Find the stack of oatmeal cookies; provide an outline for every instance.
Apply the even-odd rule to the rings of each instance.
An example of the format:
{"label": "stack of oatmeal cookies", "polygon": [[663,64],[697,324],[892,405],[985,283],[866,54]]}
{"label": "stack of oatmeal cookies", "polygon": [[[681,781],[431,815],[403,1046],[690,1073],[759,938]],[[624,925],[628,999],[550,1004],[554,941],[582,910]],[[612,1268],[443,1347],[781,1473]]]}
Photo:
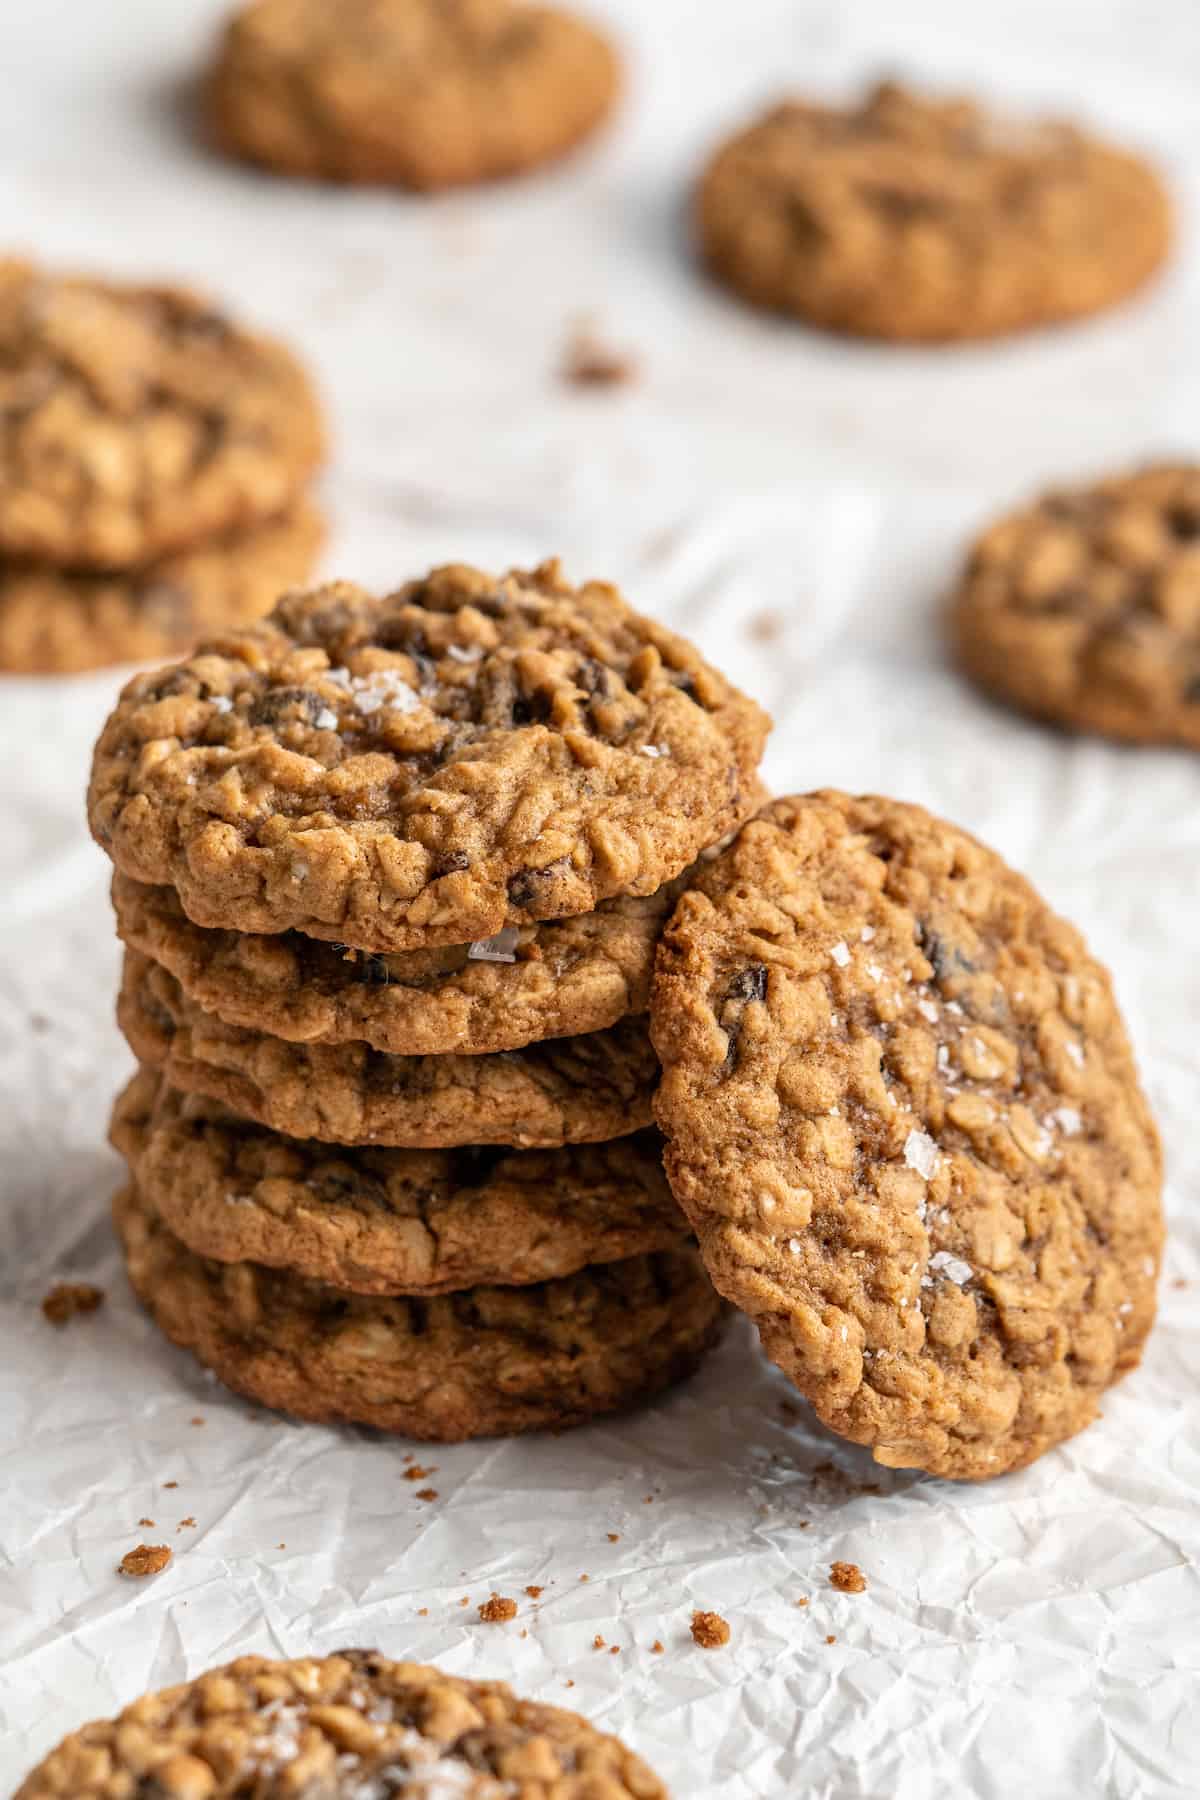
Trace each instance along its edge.
{"label": "stack of oatmeal cookies", "polygon": [[321,519],[305,493],[324,451],[320,409],[305,372],[284,348],[240,328],[185,291],[49,275],[22,261],[0,260],[0,669],[21,673],[61,673],[179,653],[206,632],[259,617],[284,587],[308,577],[323,536]]}
{"label": "stack of oatmeal cookies", "polygon": [[553,564],[498,580],[462,566],[442,569],[381,601],[346,583],[285,597],[261,626],[212,638],[187,660],[128,684],[98,746],[89,803],[93,831],[116,865],[113,898],[126,953],[118,1018],[141,1067],[117,1103],[111,1132],[132,1173],[115,1213],[133,1285],[165,1331],[241,1392],[306,1418],[350,1420],[436,1440],[566,1425],[645,1398],[687,1373],[717,1336],[722,1312],[667,1185],[651,1107],[658,1071],[646,1023],[655,945],[692,865],[755,810],[767,718],[675,635],[634,613],[609,586],[570,587]]}

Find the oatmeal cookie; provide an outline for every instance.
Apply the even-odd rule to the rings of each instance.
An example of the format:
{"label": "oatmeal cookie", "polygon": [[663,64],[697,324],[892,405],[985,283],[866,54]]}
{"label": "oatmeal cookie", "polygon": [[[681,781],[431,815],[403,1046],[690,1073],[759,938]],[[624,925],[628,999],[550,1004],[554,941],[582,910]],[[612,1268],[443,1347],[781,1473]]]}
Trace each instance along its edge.
{"label": "oatmeal cookie", "polygon": [[0,260],[0,555],[75,569],[133,569],[225,533],[245,531],[287,513],[324,452],[320,410],[307,376],[290,353],[266,338],[250,335],[196,296],[179,289],[129,286],[45,274],[22,262]]}
{"label": "oatmeal cookie", "polygon": [[600,1733],[577,1714],[521,1700],[505,1684],[464,1680],[428,1666],[389,1660],[374,1650],[346,1649],[325,1657],[280,1661],[247,1656],[179,1685],[140,1697],[114,1720],[97,1721],[68,1736],[21,1784],[15,1800],[126,1800],[135,1793],[163,1800],[243,1800],[244,1796],[336,1800],[402,1794],[421,1800],[452,1794],[460,1800],[667,1800],[665,1789],[646,1765],[615,1738]]}
{"label": "oatmeal cookie", "polygon": [[325,531],[316,508],[299,501],[290,512],[271,522],[225,536],[133,571],[75,573],[37,564],[0,561],[0,670],[21,674],[65,674],[126,662],[145,662],[185,652],[201,635],[255,621],[269,610],[282,591],[310,577]]}
{"label": "oatmeal cookie", "polygon": [[[149,887],[117,872],[111,887],[118,931],[124,942],[170,971],[189,999],[228,1022],[302,1044],[359,1042],[392,1055],[477,1055],[515,1049],[554,1038],[599,1032],[648,1007],[657,937],[691,875],[689,871],[649,896],[618,896],[585,915],[510,928],[491,940],[385,955],[365,954],[294,932],[265,936],[193,926],[172,887]],[[749,796],[748,814],[766,802],[766,790],[755,780]]]}
{"label": "oatmeal cookie", "polygon": [[657,1106],[670,1178],[718,1288],[756,1321],[766,1349],[834,1431],[870,1447],[880,1463],[973,1480],[1021,1467],[1095,1418],[1104,1389],[1137,1364],[1153,1318],[1162,1235],[1160,1146],[1106,973],[1089,955],[1081,938],[990,850],[914,805],[828,793],[772,802],[682,899],[660,945],[651,1028],[665,1070]]}
{"label": "oatmeal cookie", "polygon": [[141,1070],[117,1100],[109,1136],[127,1160],[141,1192],[173,1234],[198,1255],[221,1262],[255,1262],[357,1293],[432,1295],[483,1285],[527,1285],[573,1274],[583,1267],[675,1247],[688,1231],[662,1171],[660,1138],[651,1130],[612,1143],[534,1152],[469,1147],[456,1150],[336,1149],[280,1136],[234,1115],[215,1102],[179,1095],[150,1070]]}
{"label": "oatmeal cookie", "polygon": [[981,686],[1004,701],[1059,725],[1141,743],[1179,744],[1200,750],[1200,464],[1161,464],[1078,488],[1054,491],[989,527],[975,544],[951,607],[951,633],[958,661]]}
{"label": "oatmeal cookie", "polygon": [[167,1337],[191,1351],[231,1389],[266,1406],[312,1421],[355,1423],[440,1443],[565,1427],[646,1401],[692,1371],[718,1335],[723,1312],[694,1251],[687,1247],[588,1268],[558,1280],[528,1286],[478,1287],[429,1299],[360,1296],[250,1263],[222,1263],[198,1257],[171,1234],[145,1198],[132,1188],[116,1197],[114,1215],[133,1288]]}
{"label": "oatmeal cookie", "polygon": [[621,78],[616,52],[601,33],[568,12],[506,0],[340,0],[257,0],[229,21],[206,89],[207,114],[216,139],[228,152],[283,172],[316,178],[434,190],[514,175],[563,155],[598,127],[614,106]]}
{"label": "oatmeal cookie", "polygon": [[446,567],[380,601],[345,582],[284,598],[264,625],[212,639],[186,661],[130,681],[97,746],[88,811],[94,833],[121,871],[145,883],[174,885],[189,916],[199,925],[256,932],[295,930],[378,954],[485,939],[512,925],[585,913],[615,894],[647,895],[675,877],[741,817],[769,724],[763,712],[708,666],[687,642],[632,611],[614,589],[594,582],[575,590],[552,563],[498,580],[466,567]]}
{"label": "oatmeal cookie", "polygon": [[885,339],[933,342],[982,338],[1090,314],[1123,299],[1156,272],[1170,251],[1170,200],[1156,172],[1139,157],[1097,140],[1068,124],[997,117],[968,99],[925,97],[888,82],[845,109],[793,100],[777,106],[718,150],[701,180],[696,207],[700,250],[715,274],[747,299],[832,330]]}
{"label": "oatmeal cookie", "polygon": [[347,1145],[382,1144],[414,1148],[490,1144],[545,1148],[602,1141],[632,1133],[650,1124],[657,1069],[644,1016],[630,1017],[603,1032],[555,1040],[489,1056],[400,1057],[372,1050],[364,1044],[297,1045],[220,1020],[187,998],[172,975],[135,951],[127,951],[118,1006],[119,1025],[139,1061],[162,1070],[171,1085],[186,1093],[201,1093],[278,1132]]}

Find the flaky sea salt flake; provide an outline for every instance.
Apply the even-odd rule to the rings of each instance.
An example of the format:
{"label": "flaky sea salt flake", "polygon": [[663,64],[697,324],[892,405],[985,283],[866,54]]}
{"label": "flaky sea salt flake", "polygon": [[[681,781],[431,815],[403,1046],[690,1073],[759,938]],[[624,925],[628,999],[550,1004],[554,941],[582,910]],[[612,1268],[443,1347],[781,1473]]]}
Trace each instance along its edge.
{"label": "flaky sea salt flake", "polygon": [[904,1159],[907,1166],[921,1175],[925,1180],[929,1180],[936,1170],[939,1154],[937,1146],[932,1138],[925,1132],[918,1130],[913,1130],[908,1133],[904,1146]]}
{"label": "flaky sea salt flake", "polygon": [[829,953],[835,963],[840,967],[845,967],[849,965],[851,958],[849,950],[844,941],[839,941],[832,946]]}
{"label": "flaky sea salt flake", "polygon": [[471,942],[468,953],[469,959],[495,963],[515,964],[519,932],[517,926],[507,926],[492,937]]}

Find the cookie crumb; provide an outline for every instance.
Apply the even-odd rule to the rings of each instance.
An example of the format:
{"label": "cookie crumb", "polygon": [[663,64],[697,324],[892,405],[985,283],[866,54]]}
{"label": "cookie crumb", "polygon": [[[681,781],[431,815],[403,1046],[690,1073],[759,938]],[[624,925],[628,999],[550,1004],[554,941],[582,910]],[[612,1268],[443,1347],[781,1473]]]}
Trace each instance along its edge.
{"label": "cookie crumb", "polygon": [[149,1517],[142,1517],[137,1522],[140,1528],[154,1529],[155,1525],[154,1519]]}
{"label": "cookie crumb", "polygon": [[526,1586],[524,1590],[525,1594],[532,1599],[536,1600],[541,1596],[544,1591],[543,1586],[530,1584]]}
{"label": "cookie crumb", "polygon": [[568,1678],[565,1683],[566,1688],[572,1688],[576,1685],[573,1679]]}
{"label": "cookie crumb", "polygon": [[417,1491],[416,1498],[421,1501],[430,1502],[437,1500],[439,1497],[439,1491],[432,1488],[425,1488]]}
{"label": "cookie crumb", "polygon": [[598,1651],[607,1648],[605,1639],[598,1632],[593,1639],[592,1646],[593,1650]]}
{"label": "cookie crumb", "polygon": [[806,1596],[801,1596],[796,1600],[795,1605],[799,1608],[807,1608],[809,1604],[809,1598]]}
{"label": "cookie crumb", "polygon": [[153,1546],[142,1544],[126,1553],[118,1566],[118,1573],[128,1577],[143,1577],[160,1573],[172,1561],[172,1550],[166,1545]]}
{"label": "cookie crumb", "polygon": [[179,1485],[178,1481],[172,1480],[164,1483],[164,1489],[169,1490],[177,1489]]}
{"label": "cookie crumb", "polygon": [[41,1310],[47,1321],[57,1327],[63,1326],[76,1317],[92,1313],[100,1307],[105,1297],[104,1290],[89,1283],[57,1283],[47,1292],[41,1303]]}
{"label": "cookie crumb", "polygon": [[461,1598],[458,1604],[463,1608],[467,1607],[469,1604],[469,1597],[467,1596]]}
{"label": "cookie crumb", "polygon": [[652,1653],[657,1654],[664,1654],[664,1646],[661,1640],[655,1639],[651,1646]]}
{"label": "cookie crumb", "polygon": [[653,1503],[654,1497],[651,1493],[643,1497],[643,1504],[649,1505]]}
{"label": "cookie crumb", "polygon": [[618,351],[602,342],[588,323],[579,323],[571,333],[560,368],[561,378],[569,385],[583,387],[611,387],[628,385],[635,381],[639,373],[638,361],[630,353]]}
{"label": "cookie crumb", "polygon": [[615,1543],[620,1541],[620,1534],[610,1532],[606,1534],[607,1538],[610,1543]]}
{"label": "cookie crumb", "polygon": [[426,1480],[431,1475],[436,1472],[436,1466],[423,1466],[415,1462],[403,1470],[402,1478],[408,1481]]}
{"label": "cookie crumb", "polygon": [[206,1422],[205,1417],[197,1415],[190,1418],[189,1422],[192,1427],[203,1427]]}
{"label": "cookie crumb", "polygon": [[830,1570],[830,1582],[833,1587],[842,1593],[860,1593],[866,1590],[868,1582],[857,1564],[845,1561],[833,1561]]}
{"label": "cookie crumb", "polygon": [[479,1605],[478,1610],[479,1617],[482,1622],[492,1623],[507,1622],[517,1615],[517,1604],[514,1599],[493,1593],[487,1601]]}
{"label": "cookie crumb", "polygon": [[712,1611],[698,1610],[693,1612],[690,1629],[693,1640],[699,1647],[709,1650],[724,1646],[729,1642],[731,1634],[728,1622],[720,1615]]}
{"label": "cookie crumb", "polygon": [[620,1646],[614,1644],[610,1649],[610,1654],[614,1656],[618,1655],[620,1652]]}
{"label": "cookie crumb", "polygon": [[[782,634],[783,622],[779,614],[769,610],[763,610],[753,616],[749,624],[749,635],[755,642],[769,643],[777,641]],[[783,1416],[798,1416],[792,1411]]]}
{"label": "cookie crumb", "polygon": [[836,1643],[837,1639],[836,1635],[831,1634],[826,1636],[825,1641],[826,1645],[832,1645]]}
{"label": "cookie crumb", "polygon": [[280,1542],[276,1545],[278,1550],[286,1550],[287,1547],[285,1542]]}
{"label": "cookie crumb", "polygon": [[589,1582],[590,1578],[588,1574],[584,1573],[579,1576],[580,1583],[585,1583]]}
{"label": "cookie crumb", "polygon": [[195,1528],[196,1524],[196,1519],[189,1515],[179,1521],[177,1528],[180,1531],[191,1528]]}
{"label": "cookie crumb", "polygon": [[428,1617],[429,1613],[429,1607],[423,1607],[418,1609],[417,1617]]}

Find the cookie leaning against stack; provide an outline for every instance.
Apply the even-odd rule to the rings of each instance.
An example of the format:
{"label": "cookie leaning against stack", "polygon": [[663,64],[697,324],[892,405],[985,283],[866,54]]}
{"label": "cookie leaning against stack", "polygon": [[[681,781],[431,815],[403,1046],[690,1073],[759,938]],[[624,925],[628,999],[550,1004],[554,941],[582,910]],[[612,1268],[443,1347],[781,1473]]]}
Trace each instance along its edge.
{"label": "cookie leaning against stack", "polygon": [[656,938],[691,865],[753,811],[767,719],[680,639],[633,613],[610,587],[570,588],[551,565],[498,580],[467,568],[444,568],[380,601],[345,583],[285,598],[261,627],[210,641],[186,662],[131,681],[98,744],[89,805],[93,831],[117,864],[113,902],[128,951],[118,1017],[143,1068],[115,1109],[112,1135],[134,1178],[114,1209],[132,1281],[163,1329],[240,1391],[305,1417],[352,1420],[438,1440],[565,1425],[649,1396],[690,1370],[718,1333],[721,1311],[665,1184],[650,1108],[657,1071],[645,1024]]}
{"label": "cookie leaning against stack", "polygon": [[321,522],[304,491],[322,456],[323,423],[307,376],[287,351],[234,325],[197,297],[176,289],[126,286],[43,274],[23,261],[0,261],[0,669],[27,673],[63,672],[181,652],[203,633],[260,617],[282,589],[308,576],[322,538]]}

